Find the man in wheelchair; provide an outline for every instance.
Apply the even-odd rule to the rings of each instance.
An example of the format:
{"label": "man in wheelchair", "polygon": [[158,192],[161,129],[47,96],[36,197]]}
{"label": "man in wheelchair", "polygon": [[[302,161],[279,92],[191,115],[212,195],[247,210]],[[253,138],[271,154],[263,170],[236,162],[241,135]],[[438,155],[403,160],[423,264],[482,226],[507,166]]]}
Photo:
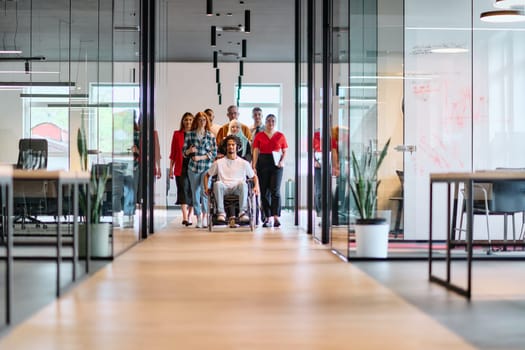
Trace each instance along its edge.
{"label": "man in wheelchair", "polygon": [[248,208],[248,185],[246,179],[253,179],[253,192],[256,196],[259,192],[258,179],[251,166],[247,161],[237,156],[237,152],[240,142],[236,136],[230,135],[225,138],[226,144],[226,156],[214,162],[211,167],[205,175],[203,182],[205,193],[209,195],[209,190],[208,186],[210,177],[217,176],[217,181],[213,183],[213,192],[216,200],[217,210],[216,222],[226,223],[226,215],[224,207],[224,195],[237,195],[239,199],[239,223],[250,223],[250,217],[247,212]]}

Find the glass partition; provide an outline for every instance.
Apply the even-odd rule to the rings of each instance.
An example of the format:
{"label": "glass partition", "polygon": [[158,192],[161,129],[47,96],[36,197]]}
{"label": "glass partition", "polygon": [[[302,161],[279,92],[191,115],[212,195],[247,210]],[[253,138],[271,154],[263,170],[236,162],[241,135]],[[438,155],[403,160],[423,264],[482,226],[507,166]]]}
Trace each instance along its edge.
{"label": "glass partition", "polygon": [[311,87],[313,90],[313,102],[311,107],[313,111],[313,133],[308,136],[313,139],[313,148],[310,152],[314,154],[314,159],[311,170],[314,175],[313,195],[314,197],[314,216],[312,232],[314,238],[321,242],[322,240],[322,228],[321,224],[322,212],[325,208],[322,207],[322,157],[322,151],[321,146],[323,142],[322,136],[323,134],[323,113],[322,98],[324,93],[323,88],[323,68],[322,64],[323,36],[323,0],[314,0],[314,7],[315,20],[314,29],[314,43],[313,50],[314,54],[313,73],[313,84]]}
{"label": "glass partition", "polygon": [[[405,169],[404,175],[405,211],[404,240],[429,240],[429,174],[436,172],[470,171],[472,167],[472,83],[471,30],[472,18],[470,1],[435,1],[406,0],[405,5],[406,18],[405,25],[405,134],[406,146],[413,146],[410,151],[404,153]],[[437,218],[435,231],[441,233],[435,238],[444,239],[447,231],[446,218]],[[447,203],[434,203],[441,208]],[[456,10],[450,11],[452,5]]]}
{"label": "glass partition", "polygon": [[[112,31],[113,35],[113,45],[115,52],[115,57],[112,63],[114,81],[111,89],[112,105],[112,128],[108,129],[109,135],[108,141],[111,141],[112,191],[114,250],[114,254],[119,254],[139,240],[139,215],[136,209],[139,202],[140,157],[139,153],[140,145],[139,135],[140,71],[139,45],[140,41],[140,0],[115,0]],[[107,85],[105,89],[109,92]]]}
{"label": "glass partition", "polygon": [[525,84],[525,26],[524,22],[512,23],[489,23],[483,22],[478,18],[481,12],[495,10],[491,1],[476,1],[474,4],[473,58],[473,112],[473,170],[477,170],[501,168],[525,168],[525,154],[522,152],[525,140],[525,99],[522,98],[521,89]]}
{"label": "glass partition", "polygon": [[[377,100],[377,4],[373,2],[351,1],[349,3],[350,9],[350,48],[349,85],[348,94],[350,126],[350,152],[354,152],[358,158],[366,151],[376,152],[378,140]],[[350,224],[356,220],[356,207],[350,195],[346,198],[350,211]],[[354,247],[352,243],[349,256],[352,257]],[[351,177],[356,175],[351,173]]]}
{"label": "glass partition", "polygon": [[349,103],[350,79],[348,70],[349,66],[349,9],[347,1],[339,0],[334,0],[333,5],[333,55],[332,72],[333,76],[332,117],[331,164],[332,186],[332,216],[331,241],[332,249],[338,253],[341,257],[348,258],[348,248],[349,201],[347,197],[351,195],[348,187],[349,165]]}
{"label": "glass partition", "polygon": [[[102,201],[102,220],[115,232],[108,241],[106,252],[100,256],[111,257],[138,240],[137,231],[127,235],[124,229],[133,227],[134,221],[138,174],[133,170],[136,163],[132,149],[138,142],[134,125],[137,118],[139,106],[139,53],[140,37],[139,25],[140,13],[140,0],[127,0],[88,2],[77,0],[56,0],[51,6],[45,2],[20,0],[6,3],[3,7],[4,16],[0,26],[3,38],[0,56],[0,98],[3,107],[0,113],[0,144],[3,148],[0,163],[17,164],[19,138],[42,138],[48,141],[48,153],[47,170],[80,170],[81,166],[77,146],[77,132],[83,124],[86,132],[89,155],[89,167],[106,168],[110,174]],[[122,234],[122,242],[113,247]],[[124,217],[124,203],[128,206]]]}
{"label": "glass partition", "polygon": [[299,201],[299,226],[307,230],[308,217],[309,213],[307,212],[309,195],[307,183],[308,179],[308,113],[308,45],[307,37],[308,31],[308,0],[300,0],[300,33],[299,37],[300,43],[300,56],[298,64],[300,65],[300,86],[296,86],[296,89],[299,89],[300,103],[300,112],[299,125],[297,129],[299,133],[297,137],[299,141],[299,150],[300,158],[296,160],[299,162],[299,172],[298,177],[300,193],[297,197]]}

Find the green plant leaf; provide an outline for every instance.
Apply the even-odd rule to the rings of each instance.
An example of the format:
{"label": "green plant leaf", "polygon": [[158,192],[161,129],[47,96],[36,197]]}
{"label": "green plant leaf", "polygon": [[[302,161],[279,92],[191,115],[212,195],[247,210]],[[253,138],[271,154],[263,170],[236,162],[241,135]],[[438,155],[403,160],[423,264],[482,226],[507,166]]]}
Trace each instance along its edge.
{"label": "green plant leaf", "polygon": [[365,151],[360,159],[356,155],[354,151],[351,152],[351,158],[352,176],[350,180],[350,187],[360,218],[365,219],[373,218],[375,214],[377,205],[377,195],[380,182],[377,178],[379,168],[387,154],[388,148],[390,144],[390,138],[385,144],[378,156],[370,150]]}

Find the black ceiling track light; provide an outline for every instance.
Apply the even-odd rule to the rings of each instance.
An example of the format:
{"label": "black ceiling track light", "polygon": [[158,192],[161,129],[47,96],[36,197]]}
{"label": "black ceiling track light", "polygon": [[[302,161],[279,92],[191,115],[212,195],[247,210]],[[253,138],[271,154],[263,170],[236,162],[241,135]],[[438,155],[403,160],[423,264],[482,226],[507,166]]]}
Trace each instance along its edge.
{"label": "black ceiling track light", "polygon": [[250,10],[245,10],[245,17],[244,26],[244,30],[246,33],[250,33],[251,31],[250,14]]}
{"label": "black ceiling track light", "polygon": [[[235,40],[220,35],[230,35],[230,33],[251,33],[251,10],[245,8],[237,11],[224,12],[230,17],[234,15],[240,17],[244,12],[244,25],[240,24],[233,26],[221,26],[219,22],[211,26],[210,36],[210,42],[213,49],[213,67],[215,70],[215,78],[217,86],[217,92],[220,105],[222,102],[222,97],[220,73],[218,66],[218,62],[219,56],[224,57],[225,61],[229,62],[233,59],[239,60],[239,71],[237,89],[237,104],[239,104],[241,95],[242,81],[244,74],[244,62],[247,55],[247,39],[238,40],[236,37]],[[213,0],[206,0],[206,12],[207,16],[214,16]],[[222,37],[220,43],[216,42],[218,37]],[[244,7],[244,1],[240,1],[241,6]],[[241,47],[241,53],[238,52],[239,44]],[[233,23],[242,23],[240,18],[239,22]],[[227,43],[229,46],[223,48]],[[221,16],[218,12],[216,15]]]}
{"label": "black ceiling track light", "polygon": [[213,16],[213,0],[206,0],[206,15],[209,16]]}
{"label": "black ceiling track light", "polygon": [[216,46],[217,27],[215,26],[211,26],[211,46],[214,47]]}
{"label": "black ceiling track light", "polygon": [[20,56],[16,56],[12,57],[0,57],[0,61],[45,61],[47,57],[43,56],[30,56],[26,57]]}

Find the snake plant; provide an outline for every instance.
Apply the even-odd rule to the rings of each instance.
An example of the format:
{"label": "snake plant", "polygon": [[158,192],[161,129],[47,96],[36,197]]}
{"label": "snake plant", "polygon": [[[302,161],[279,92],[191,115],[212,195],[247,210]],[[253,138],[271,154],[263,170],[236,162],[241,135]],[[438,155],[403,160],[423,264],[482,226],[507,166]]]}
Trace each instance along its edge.
{"label": "snake plant", "polygon": [[377,193],[380,182],[377,177],[379,169],[386,155],[390,142],[390,138],[379,153],[373,152],[369,147],[359,159],[353,150],[351,154],[351,160],[353,175],[350,180],[350,187],[361,219],[365,220],[374,218],[377,206]]}
{"label": "snake plant", "polygon": [[[90,189],[91,209],[89,215],[89,219],[91,223],[100,223],[100,219],[102,214],[102,206],[104,198],[107,179],[108,181],[109,172],[107,167],[103,167],[101,171],[97,173],[94,166],[91,168],[90,185]],[[86,135],[83,122],[77,133],[77,148],[79,153],[82,171],[88,171],[88,153]],[[85,216],[87,204],[87,198],[85,190],[80,190],[80,204],[82,212]]]}

